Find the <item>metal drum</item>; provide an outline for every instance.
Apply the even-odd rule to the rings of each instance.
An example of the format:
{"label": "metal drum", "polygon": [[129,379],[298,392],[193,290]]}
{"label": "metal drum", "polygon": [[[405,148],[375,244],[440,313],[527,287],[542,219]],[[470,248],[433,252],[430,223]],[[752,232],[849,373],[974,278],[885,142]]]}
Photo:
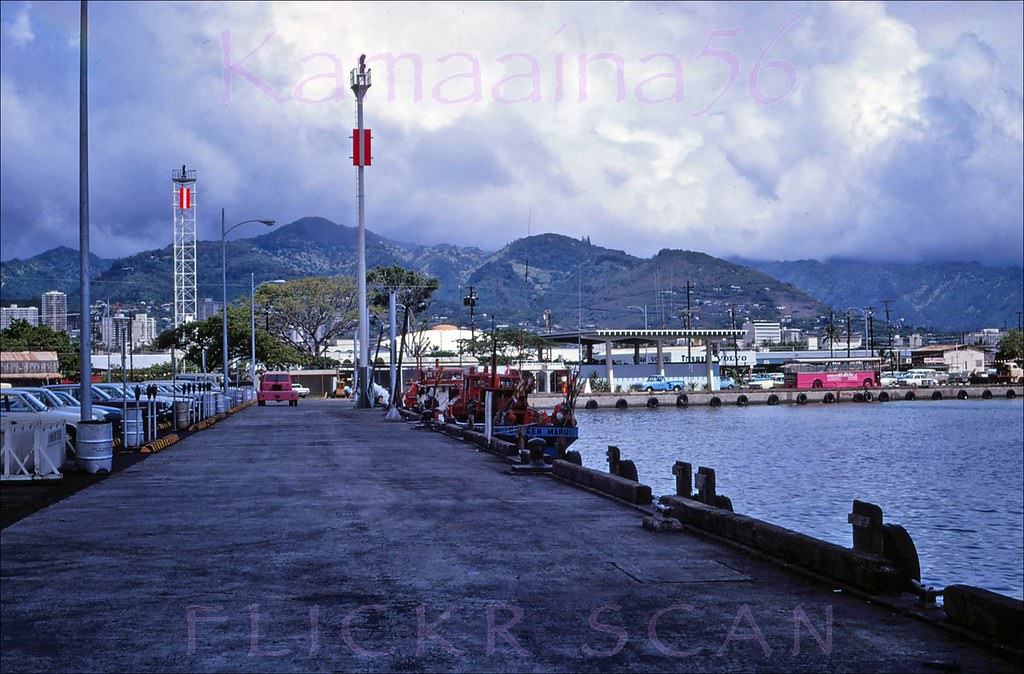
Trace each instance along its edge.
{"label": "metal drum", "polygon": [[96,473],[100,471],[110,472],[112,468],[112,424],[107,421],[80,421],[77,427],[76,446],[76,462],[78,467],[90,473]]}
{"label": "metal drum", "polygon": [[221,394],[216,394],[216,414],[222,414],[228,412],[228,396]]}
{"label": "metal drum", "polygon": [[144,442],[143,409],[140,407],[131,407],[124,411],[126,415],[124,419],[125,448],[134,448],[142,446]]}
{"label": "metal drum", "polygon": [[244,392],[240,389],[235,389],[231,391],[231,407],[234,408],[240,406],[244,401]]}
{"label": "metal drum", "polygon": [[176,430],[184,430],[188,428],[190,419],[190,402],[186,401],[176,401],[173,406],[175,427]]}
{"label": "metal drum", "polygon": [[213,416],[215,412],[215,401],[213,393],[208,392],[203,394],[202,416],[204,419]]}

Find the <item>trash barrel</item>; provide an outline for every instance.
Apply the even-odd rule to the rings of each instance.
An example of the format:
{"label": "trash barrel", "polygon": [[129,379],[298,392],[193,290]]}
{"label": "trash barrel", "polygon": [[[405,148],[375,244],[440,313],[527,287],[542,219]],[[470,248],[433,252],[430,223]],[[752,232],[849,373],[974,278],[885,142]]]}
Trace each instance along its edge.
{"label": "trash barrel", "polygon": [[218,393],[216,396],[216,414],[222,414],[228,412],[228,398],[226,395]]}
{"label": "trash barrel", "polygon": [[112,424],[108,421],[91,420],[78,422],[76,441],[76,463],[79,467],[89,473],[96,473],[100,471],[110,472],[112,468]]}
{"label": "trash barrel", "polygon": [[174,428],[177,430],[184,430],[188,428],[189,424],[189,417],[190,401],[178,401],[173,404],[174,414]]}

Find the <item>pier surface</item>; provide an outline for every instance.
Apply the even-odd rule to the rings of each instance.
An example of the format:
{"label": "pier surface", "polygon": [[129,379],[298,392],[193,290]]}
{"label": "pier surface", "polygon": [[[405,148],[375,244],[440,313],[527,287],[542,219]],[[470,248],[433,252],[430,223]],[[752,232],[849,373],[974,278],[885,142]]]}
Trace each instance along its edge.
{"label": "pier surface", "polygon": [[545,476],[510,474],[508,463],[457,440],[401,422],[386,422],[379,411],[354,410],[349,401],[304,400],[297,406],[251,407],[13,525],[0,532],[2,556],[2,671],[910,671],[1017,671],[1020,663],[951,633],[723,545],[686,532],[654,533],[642,529],[640,511]]}

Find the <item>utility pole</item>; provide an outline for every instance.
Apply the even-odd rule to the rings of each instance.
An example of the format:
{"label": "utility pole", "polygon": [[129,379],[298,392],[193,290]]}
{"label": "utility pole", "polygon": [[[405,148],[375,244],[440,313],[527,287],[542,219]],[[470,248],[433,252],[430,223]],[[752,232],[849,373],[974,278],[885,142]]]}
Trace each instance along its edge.
{"label": "utility pole", "polygon": [[847,349],[847,358],[851,358],[851,311],[847,308],[846,315],[846,327]]}
{"label": "utility pole", "polygon": [[886,323],[887,343],[888,352],[890,363],[890,371],[895,371],[894,363],[893,340],[890,317],[890,311],[889,304],[896,300],[885,299],[881,300],[885,307]]}
{"label": "utility pole", "polygon": [[475,344],[475,307],[478,296],[474,291],[474,287],[469,285],[469,292],[463,299],[464,306],[469,307],[470,315],[471,339],[471,345]]}
{"label": "utility pole", "polygon": [[875,344],[873,314],[873,306],[869,306],[867,309],[868,314],[869,336],[869,341],[870,357],[874,357]]}
{"label": "utility pole", "polygon": [[[733,336],[734,366],[738,371],[738,347],[735,333]],[[736,328],[735,311],[736,304],[732,304],[729,308],[731,319],[731,326],[734,332]]]}
{"label": "utility pole", "polygon": [[[687,301],[686,316],[686,329],[691,331],[691,284],[689,279],[687,279],[686,286],[686,297]],[[692,341],[692,337],[688,336],[687,339],[687,353],[688,363],[692,363],[692,354],[691,349]]]}

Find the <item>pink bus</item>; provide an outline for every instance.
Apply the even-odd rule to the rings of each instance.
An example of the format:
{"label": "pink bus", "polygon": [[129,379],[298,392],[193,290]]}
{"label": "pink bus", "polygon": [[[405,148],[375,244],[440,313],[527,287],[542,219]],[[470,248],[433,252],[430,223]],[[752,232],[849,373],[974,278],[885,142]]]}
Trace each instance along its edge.
{"label": "pink bus", "polygon": [[787,361],[783,368],[785,388],[814,389],[867,388],[879,386],[881,357],[840,357],[824,358],[800,358]]}

